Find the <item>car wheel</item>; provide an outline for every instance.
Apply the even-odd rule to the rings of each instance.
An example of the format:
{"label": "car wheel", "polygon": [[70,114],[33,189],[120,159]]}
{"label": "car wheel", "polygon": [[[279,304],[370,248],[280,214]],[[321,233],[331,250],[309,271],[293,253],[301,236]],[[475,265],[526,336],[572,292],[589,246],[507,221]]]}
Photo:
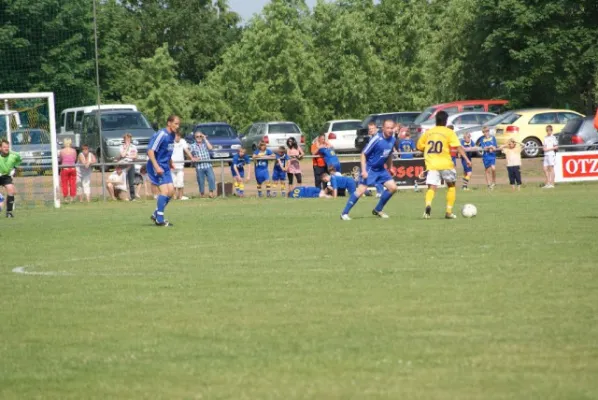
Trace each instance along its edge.
{"label": "car wheel", "polygon": [[531,158],[538,157],[540,154],[542,149],[541,144],[539,140],[534,138],[527,138],[523,140],[524,147],[522,151],[522,156],[525,158]]}

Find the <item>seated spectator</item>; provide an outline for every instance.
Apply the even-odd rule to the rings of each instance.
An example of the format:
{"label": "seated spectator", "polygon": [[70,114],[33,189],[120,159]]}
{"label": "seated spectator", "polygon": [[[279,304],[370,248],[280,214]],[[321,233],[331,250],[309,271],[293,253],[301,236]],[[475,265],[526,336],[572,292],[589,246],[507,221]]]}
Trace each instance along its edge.
{"label": "seated spectator", "polygon": [[109,177],[106,186],[112,200],[118,200],[129,201],[129,195],[127,185],[127,177],[123,170],[122,165],[116,165],[115,170]]}

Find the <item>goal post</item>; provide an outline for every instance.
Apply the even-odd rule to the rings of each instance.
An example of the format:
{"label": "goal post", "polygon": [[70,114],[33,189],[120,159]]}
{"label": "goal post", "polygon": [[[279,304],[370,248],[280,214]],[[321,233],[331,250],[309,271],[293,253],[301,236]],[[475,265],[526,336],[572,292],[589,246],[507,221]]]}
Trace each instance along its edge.
{"label": "goal post", "polygon": [[[52,186],[52,197],[54,208],[60,208],[59,188],[58,145],[56,126],[56,119],[55,100],[53,92],[33,92],[29,93],[0,93],[0,102],[3,103],[2,114],[6,120],[5,127],[0,126],[0,130],[5,132],[0,133],[0,137],[6,135],[8,140],[11,145],[11,149],[14,146],[13,139],[15,128],[18,133],[25,135],[32,130],[45,131],[49,133],[50,137],[50,142]],[[47,115],[39,115],[39,109],[43,109],[44,103],[47,104]],[[32,191],[32,201],[35,201],[35,194],[40,191],[34,187]],[[33,186],[42,184],[36,181],[31,183]],[[29,142],[24,141],[25,144],[33,144]],[[42,143],[41,138],[38,142]],[[35,103],[37,101],[42,103]]]}

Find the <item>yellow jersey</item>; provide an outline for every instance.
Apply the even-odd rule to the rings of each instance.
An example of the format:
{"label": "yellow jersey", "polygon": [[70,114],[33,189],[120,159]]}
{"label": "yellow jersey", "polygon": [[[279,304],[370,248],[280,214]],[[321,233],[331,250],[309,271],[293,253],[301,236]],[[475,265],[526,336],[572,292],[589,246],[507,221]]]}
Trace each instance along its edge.
{"label": "yellow jersey", "polygon": [[424,153],[425,162],[427,170],[449,170],[456,169],[451,157],[451,147],[460,147],[461,143],[453,130],[443,126],[436,126],[423,134],[419,139],[417,144],[417,148]]}

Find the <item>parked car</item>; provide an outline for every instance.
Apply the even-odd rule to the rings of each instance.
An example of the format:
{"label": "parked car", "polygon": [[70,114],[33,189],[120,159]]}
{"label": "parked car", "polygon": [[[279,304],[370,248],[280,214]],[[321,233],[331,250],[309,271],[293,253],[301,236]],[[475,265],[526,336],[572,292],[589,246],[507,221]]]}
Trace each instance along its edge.
{"label": "parked car", "polygon": [[337,152],[352,152],[356,151],[355,142],[357,134],[357,130],[361,128],[361,120],[356,120],[352,119],[350,120],[339,120],[327,121],[320,131],[320,134],[325,134],[327,139],[333,146]]}
{"label": "parked car", "polygon": [[[52,159],[51,136],[48,131],[41,129],[20,129],[15,131],[11,132],[11,149],[21,155],[22,162],[18,169],[19,173],[24,174],[39,174],[41,175],[45,173],[51,174],[52,168]],[[58,152],[58,147],[55,143],[56,149]]]}
{"label": "parked car", "polygon": [[122,110],[118,111],[101,111],[101,136],[97,124],[97,111],[93,111],[84,115],[81,124],[76,124],[75,133],[80,134],[82,144],[88,144],[90,149],[95,153],[99,161],[103,153],[105,162],[114,162],[118,160],[120,156],[120,147],[123,142],[123,134],[130,133],[133,137],[133,144],[138,148],[138,161],[147,160],[147,147],[151,138],[155,132],[145,115],[137,111]]}
{"label": "parked car", "polygon": [[241,138],[242,146],[249,151],[252,152],[256,150],[260,141],[264,141],[267,145],[268,149],[274,150],[281,146],[286,146],[287,138],[294,137],[301,147],[305,148],[305,139],[301,130],[298,125],[293,122],[282,122],[256,122],[250,127],[248,133]]}
{"label": "parked car", "polygon": [[462,112],[489,112],[499,114],[503,112],[508,100],[465,100],[459,101],[434,105],[425,109],[409,127],[410,132],[413,139],[417,140],[422,133],[422,129],[421,125],[426,123],[428,121],[433,122],[437,112],[444,111],[450,115]]}
{"label": "parked car", "polygon": [[392,119],[395,123],[399,123],[403,126],[402,131],[404,132],[410,124],[414,122],[414,121],[421,112],[411,111],[409,112],[396,112],[373,114],[369,115],[362,121],[360,129],[357,130],[357,136],[355,140],[355,147],[360,153],[369,141],[368,128],[369,123],[373,121],[379,130],[381,130],[383,122],[388,119]]}
{"label": "parked car", "polygon": [[[576,118],[569,120],[563,129],[556,136],[558,139],[559,151],[577,151],[598,150],[598,131],[594,126],[594,117],[587,117],[583,118]],[[577,145],[580,147],[561,147],[564,146],[569,146],[571,145]]]}
{"label": "parked car", "polygon": [[195,125],[193,132],[186,136],[186,141],[191,144],[195,142],[194,135],[196,132],[201,131],[206,136],[214,148],[209,152],[212,159],[225,158],[231,158],[242,146],[241,140],[240,140],[236,131],[228,124],[224,122],[211,122],[209,123],[200,123]]}
{"label": "parked car", "polygon": [[526,158],[531,158],[539,156],[542,152],[542,144],[545,137],[547,125],[552,125],[554,132],[560,132],[569,120],[576,118],[584,117],[585,116],[572,110],[560,109],[537,108],[539,109],[528,109],[514,110],[509,118],[504,120],[496,126],[495,136],[499,145],[505,145],[508,140],[512,138],[524,145],[522,152],[522,156]]}
{"label": "parked car", "polygon": [[[496,113],[484,112],[463,112],[461,113],[453,114],[449,116],[448,120],[447,125],[453,125],[455,131],[476,126],[480,126],[486,124],[490,120],[495,117],[496,117]],[[421,134],[428,130],[435,126],[435,121],[429,120],[421,125],[422,129]]]}

